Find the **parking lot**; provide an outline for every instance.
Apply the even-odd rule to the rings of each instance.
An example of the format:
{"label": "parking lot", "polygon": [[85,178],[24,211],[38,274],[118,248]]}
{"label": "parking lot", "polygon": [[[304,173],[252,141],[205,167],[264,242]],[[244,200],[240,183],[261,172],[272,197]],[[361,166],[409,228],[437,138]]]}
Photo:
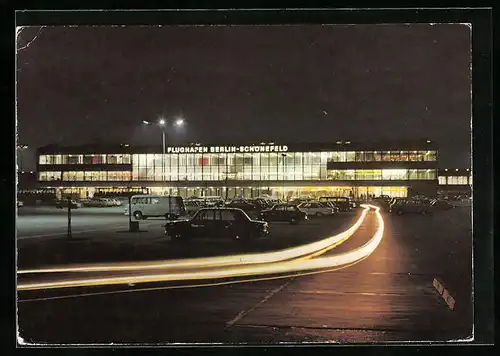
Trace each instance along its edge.
{"label": "parking lot", "polygon": [[194,240],[187,249],[172,243],[165,238],[163,226],[166,221],[162,218],[151,218],[139,221],[140,232],[129,232],[128,217],[123,212],[124,208],[81,208],[72,211],[72,238],[67,238],[67,211],[49,207],[26,208],[21,212],[17,222],[19,256],[18,259],[20,267],[77,262],[89,262],[152,259],[177,258],[231,254],[242,252],[257,252],[281,249],[310,242],[327,237],[348,227],[360,216],[361,208],[351,213],[341,213],[336,216],[313,218],[298,225],[278,222],[270,224],[270,236],[249,245],[236,244],[216,238]]}
{"label": "parking lot", "polygon": [[[209,280],[192,283],[186,279],[176,285],[160,280],[143,283],[122,283],[117,285],[83,286],[64,289],[18,291],[20,324],[23,338],[40,342],[139,342],[143,343],[180,342],[301,342],[308,341],[365,342],[411,340],[438,340],[465,339],[471,336],[472,314],[472,265],[471,210],[469,202],[460,202],[448,210],[437,210],[424,214],[418,212],[399,214],[381,209],[385,224],[384,237],[375,251],[364,260],[335,270],[312,275],[288,275],[279,279],[249,278],[242,283],[236,278],[213,283]],[[297,225],[287,223],[270,223],[271,236],[246,244],[214,238],[198,239],[180,244],[165,237],[163,231],[164,218],[151,218],[139,221],[140,232],[128,232],[129,217],[124,214],[124,207],[79,208],[71,211],[72,237],[67,236],[68,210],[52,207],[23,207],[18,210],[17,228],[18,268],[22,270],[50,267],[76,267],[88,263],[108,266],[114,262],[136,267],[136,262],[166,263],[179,259],[220,256],[237,257],[244,254],[263,254],[317,241],[344,231],[358,219],[363,209],[310,219]],[[351,238],[328,252],[327,257],[359,250],[374,236],[376,225],[372,208],[371,215]],[[18,283],[43,281],[44,274],[18,274]],[[47,278],[72,280],[75,272],[58,272]],[[116,272],[107,270],[95,276],[117,278]],[[47,322],[64,326],[56,331],[43,328]],[[160,328],[164,322],[180,326],[174,329]],[[147,272],[165,275],[169,273],[159,268]],[[131,336],[130,325],[141,325]],[[81,325],[93,325],[91,331]],[[127,307],[132,304],[138,307],[133,310]],[[132,270],[122,276],[135,274]]]}
{"label": "parking lot", "polygon": [[[165,283],[152,283],[145,286],[88,287],[70,291],[20,292],[19,318],[23,337],[36,341],[69,342],[243,342],[363,341],[427,340],[464,339],[470,335],[472,322],[471,292],[472,288],[472,248],[470,207],[461,206],[448,211],[440,211],[429,215],[411,214],[399,216],[383,213],[385,228],[383,242],[366,260],[341,270],[322,274],[240,284],[170,290]],[[271,237],[249,245],[242,245],[229,241],[211,240],[195,240],[185,245],[176,245],[162,236],[161,220],[140,221],[142,233],[116,232],[127,229],[127,217],[111,210],[82,209],[75,213],[75,221],[81,219],[82,228],[94,226],[100,231],[83,232],[77,240],[54,236],[19,240],[19,265],[21,269],[74,263],[155,260],[274,251],[320,239],[344,230],[356,220],[362,209],[333,217],[314,219],[296,226],[285,223],[271,224]],[[374,220],[368,220],[354,236],[328,253],[335,254],[350,251],[363,245],[374,234]],[[63,228],[64,213],[44,210],[40,213],[26,212],[19,218],[52,221],[51,228]],[[454,309],[449,307],[434,285],[436,279],[454,299]],[[43,328],[47,322],[62,325],[56,331]],[[130,325],[142,325],[135,332],[131,339]],[[165,321],[177,328],[162,328]],[[132,311],[128,305],[136,306]]]}

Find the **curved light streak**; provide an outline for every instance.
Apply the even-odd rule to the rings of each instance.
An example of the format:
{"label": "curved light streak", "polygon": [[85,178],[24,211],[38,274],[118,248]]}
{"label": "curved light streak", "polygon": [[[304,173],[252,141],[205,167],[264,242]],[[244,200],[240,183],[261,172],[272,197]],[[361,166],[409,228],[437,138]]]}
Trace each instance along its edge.
{"label": "curved light streak", "polygon": [[142,292],[179,289],[184,289],[223,286],[227,285],[249,283],[273,280],[299,277],[332,272],[348,268],[364,260],[368,256],[351,264],[329,269],[298,273],[267,277],[258,277],[254,278],[225,281],[207,283],[203,283],[184,285],[176,285],[157,287],[142,288],[97,292],[74,294],[58,296],[38,298],[26,299],[18,300],[18,302],[29,302],[53,300],[74,298],[92,296]]}
{"label": "curved light streak", "polygon": [[344,242],[356,232],[363,222],[371,206],[363,206],[364,209],[359,219],[348,229],[336,235],[308,244],[275,252],[214,257],[187,259],[172,260],[167,262],[155,262],[121,263],[66,267],[25,270],[21,270],[16,273],[20,274],[50,273],[73,272],[105,272],[135,270],[133,271],[163,268],[204,268],[250,264],[271,263],[298,258],[324,250],[333,248]]}
{"label": "curved light streak", "polygon": [[369,256],[379,245],[383,238],[384,226],[384,222],[380,212],[380,208],[372,206],[375,210],[378,222],[378,227],[376,232],[372,238],[362,246],[351,251],[328,257],[323,257],[307,260],[277,262],[252,266],[253,265],[238,267],[222,268],[203,272],[202,271],[179,273],[143,275],[120,277],[99,278],[87,279],[79,279],[64,281],[25,284],[18,285],[18,290],[29,290],[62,288],[107,285],[149,283],[157,282],[220,279],[232,277],[240,277],[247,276],[280,274],[332,268],[353,263]]}

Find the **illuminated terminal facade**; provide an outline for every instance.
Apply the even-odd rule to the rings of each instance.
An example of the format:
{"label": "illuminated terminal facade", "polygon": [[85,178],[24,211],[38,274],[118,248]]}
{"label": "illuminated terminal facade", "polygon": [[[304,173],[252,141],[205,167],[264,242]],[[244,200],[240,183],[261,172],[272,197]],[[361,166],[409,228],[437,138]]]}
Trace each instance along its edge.
{"label": "illuminated terminal facade", "polygon": [[166,146],[164,156],[162,147],[136,147],[124,144],[116,145],[88,145],[68,147],[53,145],[42,147],[37,150],[38,186],[55,189],[58,196],[70,194],[81,197],[91,197],[95,194],[111,194],[133,192],[143,192],[188,196],[256,197],[265,194],[287,199],[304,196],[342,196],[361,197],[387,195],[395,197],[403,197],[419,194],[436,195],[438,186],[438,153],[436,144],[428,140],[368,143],[344,141],[310,144],[288,144],[269,142],[229,145],[190,144],[183,146]]}

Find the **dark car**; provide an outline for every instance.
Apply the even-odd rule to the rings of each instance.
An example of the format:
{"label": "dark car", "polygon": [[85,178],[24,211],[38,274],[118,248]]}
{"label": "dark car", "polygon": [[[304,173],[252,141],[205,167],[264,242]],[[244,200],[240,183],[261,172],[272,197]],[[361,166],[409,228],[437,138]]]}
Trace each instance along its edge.
{"label": "dark car", "polygon": [[[68,200],[64,199],[65,200],[60,200],[56,201],[56,208],[60,209],[64,208],[68,208]],[[82,207],[81,203],[79,203],[73,200],[72,199],[70,205],[71,209],[76,209]]]}
{"label": "dark car", "polygon": [[432,206],[427,201],[419,199],[407,199],[403,200],[399,200],[393,203],[390,208],[390,212],[397,215],[410,214],[420,214],[424,215],[428,214],[432,212]]}
{"label": "dark car", "polygon": [[382,196],[380,197],[376,197],[372,198],[371,203],[372,203],[378,206],[383,210],[388,211],[390,210],[390,207],[394,200],[393,199],[389,199],[386,197]]}
{"label": "dark car", "polygon": [[346,197],[320,197],[319,202],[331,202],[335,204],[339,209],[339,211],[343,212],[347,212],[352,211],[353,207],[350,198]]}
{"label": "dark car", "polygon": [[246,212],[258,210],[258,205],[243,199],[233,199],[228,203],[224,206],[230,208],[235,208],[240,209]]}
{"label": "dark car", "polygon": [[339,212],[340,211],[339,207],[332,202],[329,201],[325,202],[319,203],[322,204],[333,209],[335,214]]}
{"label": "dark car", "polygon": [[262,221],[252,220],[243,210],[234,208],[215,208],[203,208],[197,211],[191,218],[187,219],[168,222],[165,226],[165,235],[176,240],[186,240],[192,238],[209,238],[209,237],[248,241],[269,235],[268,222]]}
{"label": "dark car", "polygon": [[263,220],[271,222],[289,222],[292,224],[298,224],[300,221],[307,220],[307,214],[299,209],[296,205],[290,204],[275,204],[272,208],[261,211],[260,216]]}

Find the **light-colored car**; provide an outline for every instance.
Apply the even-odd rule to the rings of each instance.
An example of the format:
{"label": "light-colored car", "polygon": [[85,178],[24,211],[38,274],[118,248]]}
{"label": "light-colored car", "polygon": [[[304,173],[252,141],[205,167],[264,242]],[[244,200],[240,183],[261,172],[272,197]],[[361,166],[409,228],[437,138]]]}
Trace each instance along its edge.
{"label": "light-colored car", "polygon": [[104,198],[106,206],[110,206],[117,207],[122,205],[122,202],[119,200],[115,198]]}
{"label": "light-colored car", "polygon": [[317,202],[304,202],[306,203],[302,203],[297,206],[300,210],[304,212],[309,216],[318,216],[316,217],[334,215],[335,211],[330,207],[329,207]]}

